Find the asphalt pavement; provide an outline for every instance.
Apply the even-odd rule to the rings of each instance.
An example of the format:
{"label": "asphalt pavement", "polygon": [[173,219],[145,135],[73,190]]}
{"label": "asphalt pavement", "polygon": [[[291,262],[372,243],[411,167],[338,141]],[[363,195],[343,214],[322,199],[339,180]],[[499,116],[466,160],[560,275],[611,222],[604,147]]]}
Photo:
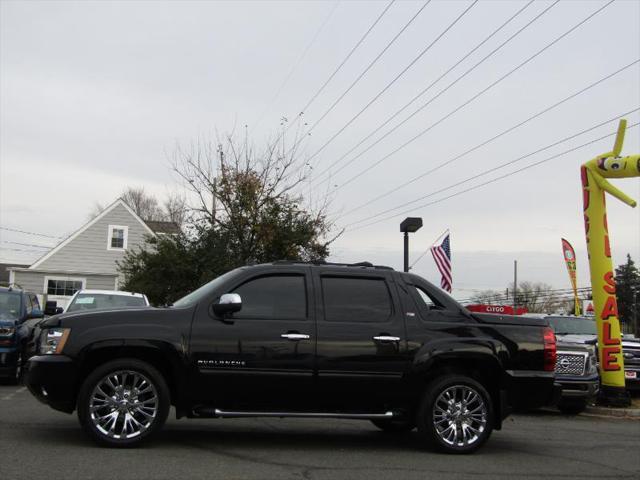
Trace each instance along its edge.
{"label": "asphalt pavement", "polygon": [[640,479],[640,420],[590,416],[567,417],[550,411],[510,417],[501,431],[495,432],[487,444],[476,454],[464,456],[442,455],[422,448],[416,433],[397,435],[382,433],[368,422],[327,420],[275,419],[251,419],[177,420],[170,418],[164,430],[156,440],[143,448],[122,450],[101,448],[94,445],[79,427],[76,416],[57,412],[37,402],[24,387],[0,385],[0,475],[3,480],[48,478],[81,479],[243,479],[369,480],[389,478],[403,480],[432,478],[445,479],[557,478]]}

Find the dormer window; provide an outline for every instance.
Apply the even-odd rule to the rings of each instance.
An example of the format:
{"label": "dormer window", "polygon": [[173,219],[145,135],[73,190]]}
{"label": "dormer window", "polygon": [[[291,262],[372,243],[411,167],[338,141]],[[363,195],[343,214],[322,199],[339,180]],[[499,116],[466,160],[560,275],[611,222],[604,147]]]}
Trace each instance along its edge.
{"label": "dormer window", "polygon": [[128,226],[109,225],[108,232],[108,237],[107,250],[126,250],[127,246],[128,232]]}

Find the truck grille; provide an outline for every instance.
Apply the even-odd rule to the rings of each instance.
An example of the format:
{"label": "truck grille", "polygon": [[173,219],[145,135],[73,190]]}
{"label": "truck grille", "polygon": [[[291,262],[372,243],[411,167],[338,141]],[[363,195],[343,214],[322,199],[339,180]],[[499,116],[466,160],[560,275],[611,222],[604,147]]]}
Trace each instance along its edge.
{"label": "truck grille", "polygon": [[624,361],[625,365],[636,365],[636,366],[640,365],[640,348],[634,346],[632,347],[623,345],[623,349]]}
{"label": "truck grille", "polygon": [[556,367],[555,372],[559,375],[575,375],[580,376],[584,375],[585,369],[585,365],[587,356],[585,354],[562,352],[558,352],[557,355]]}

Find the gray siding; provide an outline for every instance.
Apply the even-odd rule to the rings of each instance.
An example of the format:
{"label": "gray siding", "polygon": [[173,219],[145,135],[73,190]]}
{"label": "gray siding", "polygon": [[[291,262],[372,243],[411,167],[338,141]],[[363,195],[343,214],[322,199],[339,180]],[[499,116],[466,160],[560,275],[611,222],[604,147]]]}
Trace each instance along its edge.
{"label": "gray siding", "polygon": [[[80,273],[75,274],[71,273],[47,272],[14,271],[14,282],[24,289],[37,294],[40,302],[43,303],[43,298],[45,277],[52,277],[63,278],[67,277],[76,278],[81,278],[85,280],[85,289],[115,290],[115,279],[117,275],[84,275]],[[52,297],[57,300],[59,306],[65,307],[70,297],[66,298],[60,297]]]}
{"label": "gray siding", "polygon": [[[122,260],[125,252],[107,249],[109,225],[128,226],[128,235],[127,250],[144,245],[144,236],[149,233],[140,222],[134,217],[129,212],[122,204],[118,204],[103,217],[58,251],[35,268],[39,270],[58,270],[68,272],[90,272],[116,274],[117,270],[116,262]],[[114,289],[112,284],[109,289]]]}

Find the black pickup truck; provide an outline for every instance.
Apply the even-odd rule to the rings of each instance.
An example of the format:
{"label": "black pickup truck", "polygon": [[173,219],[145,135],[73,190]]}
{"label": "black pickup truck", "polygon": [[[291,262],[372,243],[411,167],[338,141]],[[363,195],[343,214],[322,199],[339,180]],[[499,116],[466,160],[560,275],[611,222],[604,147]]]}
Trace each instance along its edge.
{"label": "black pickup truck", "polygon": [[88,434],[104,446],[132,446],[160,431],[173,404],[178,418],[287,417],[364,419],[389,432],[409,431],[417,427],[424,442],[446,452],[467,453],[480,447],[513,409],[528,409],[550,404],[560,395],[559,386],[554,381],[555,335],[543,319],[471,314],[443,291],[417,276],[365,263],[348,265],[279,262],[239,268],[222,275],[168,307],[68,313],[49,318],[42,323],[38,354],[29,360],[26,382],[32,394],[55,409],[70,413],[77,409],[79,421]]}

